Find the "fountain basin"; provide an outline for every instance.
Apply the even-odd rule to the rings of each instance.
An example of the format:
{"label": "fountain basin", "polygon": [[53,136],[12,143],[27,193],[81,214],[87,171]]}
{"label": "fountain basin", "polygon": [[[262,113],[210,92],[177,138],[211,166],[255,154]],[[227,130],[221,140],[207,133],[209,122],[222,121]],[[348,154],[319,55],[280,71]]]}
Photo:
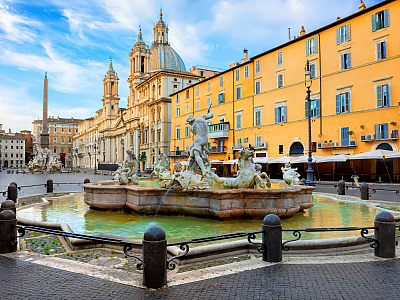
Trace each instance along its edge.
{"label": "fountain basin", "polygon": [[102,183],[98,184],[85,184],[84,189],[86,194],[84,202],[92,208],[114,210],[128,208],[138,214],[155,214],[159,206],[159,213],[174,215],[180,214],[221,219],[238,218],[262,218],[269,214],[275,214],[280,217],[290,217],[298,211],[310,208],[314,205],[312,201],[312,192],[315,187],[303,186],[295,186],[285,189],[230,189],[221,190],[217,189],[197,190],[171,190],[160,204],[167,190],[163,188],[132,185],[123,186]]}

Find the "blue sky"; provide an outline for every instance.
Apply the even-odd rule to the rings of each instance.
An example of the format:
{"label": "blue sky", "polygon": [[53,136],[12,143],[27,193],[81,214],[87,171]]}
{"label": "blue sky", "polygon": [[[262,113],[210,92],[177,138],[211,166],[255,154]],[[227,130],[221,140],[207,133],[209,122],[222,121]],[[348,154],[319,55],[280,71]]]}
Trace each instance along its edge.
{"label": "blue sky", "polygon": [[[0,0],[0,122],[6,130],[19,131],[25,129],[32,130],[32,121],[42,117],[43,80],[45,70],[49,79],[49,115],[64,117],[85,118],[95,115],[95,111],[102,106],[103,78],[108,68],[109,56],[113,59],[114,67],[120,79],[119,91],[121,107],[125,107],[128,94],[129,54],[136,41],[140,23],[144,39],[148,46],[152,44],[154,23],[158,21],[160,6],[163,10],[163,18],[169,25],[169,40],[172,47],[180,54],[187,68],[196,65],[204,65],[226,69],[232,62],[241,60],[243,48],[248,48],[250,57],[288,41],[288,26],[293,35],[298,35],[302,24],[308,32],[333,22],[337,16],[344,17],[357,11],[360,1],[356,0],[206,0],[199,1],[179,0],[148,1],[132,0],[67,0]],[[381,1],[378,0],[364,0],[367,7]]]}

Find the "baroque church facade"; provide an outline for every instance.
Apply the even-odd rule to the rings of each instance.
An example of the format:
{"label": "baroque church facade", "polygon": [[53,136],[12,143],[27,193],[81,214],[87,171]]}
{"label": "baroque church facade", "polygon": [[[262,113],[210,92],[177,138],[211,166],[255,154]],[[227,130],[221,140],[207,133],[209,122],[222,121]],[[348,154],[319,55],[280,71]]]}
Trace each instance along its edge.
{"label": "baroque church facade", "polygon": [[132,148],[140,158],[142,170],[153,168],[157,161],[157,155],[162,153],[169,154],[171,130],[171,99],[169,95],[181,89],[199,81],[206,75],[215,74],[210,71],[193,68],[191,72],[186,71],[184,62],[179,55],[170,45],[168,39],[169,30],[160,13],[160,18],[154,27],[154,39],[150,48],[143,40],[141,29],[139,29],[137,41],[129,55],[130,59],[129,94],[126,108],[120,108],[119,103],[118,84],[119,78],[111,61],[107,72],[103,80],[104,89],[101,108],[96,112],[96,116],[84,120],[78,126],[78,134],[74,136],[74,154],[73,167],[94,168],[99,164],[110,165],[112,169],[117,164],[123,162],[126,150]]}

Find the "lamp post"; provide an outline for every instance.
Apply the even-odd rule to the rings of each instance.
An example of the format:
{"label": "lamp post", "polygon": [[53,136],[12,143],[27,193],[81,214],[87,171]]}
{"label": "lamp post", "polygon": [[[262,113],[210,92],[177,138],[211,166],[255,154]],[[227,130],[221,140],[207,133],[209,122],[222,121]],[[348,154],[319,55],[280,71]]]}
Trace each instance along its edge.
{"label": "lamp post", "polygon": [[307,162],[308,167],[306,172],[307,176],[306,181],[306,185],[312,186],[316,186],[315,185],[313,178],[314,176],[314,172],[312,168],[312,150],[311,129],[311,100],[310,96],[311,92],[310,88],[312,85],[312,75],[310,69],[309,61],[307,59],[307,62],[305,68],[305,86],[307,89],[307,94],[306,98],[308,106],[308,136],[309,142],[308,149],[309,147],[308,156],[308,164]]}
{"label": "lamp post", "polygon": [[138,126],[138,157],[137,155],[138,161],[138,167],[137,176],[140,177],[141,177],[140,164],[141,160],[140,162],[140,132],[141,128],[140,127],[140,123]]}

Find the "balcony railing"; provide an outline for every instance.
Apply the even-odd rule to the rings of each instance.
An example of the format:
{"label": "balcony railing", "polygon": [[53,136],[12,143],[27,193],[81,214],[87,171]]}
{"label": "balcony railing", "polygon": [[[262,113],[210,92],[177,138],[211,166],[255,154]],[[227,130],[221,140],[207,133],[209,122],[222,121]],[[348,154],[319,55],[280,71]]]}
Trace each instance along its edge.
{"label": "balcony railing", "polygon": [[318,148],[320,149],[339,148],[345,148],[356,147],[358,146],[356,140],[353,138],[351,138],[347,140],[329,140],[319,141],[318,144]]}
{"label": "balcony railing", "polygon": [[226,153],[227,149],[227,147],[225,146],[217,146],[219,147],[214,147],[210,148],[210,153]]}
{"label": "balcony railing", "polygon": [[268,149],[268,145],[267,142],[256,142],[255,144],[255,148],[258,149]]}
{"label": "balcony railing", "polygon": [[170,151],[169,154],[170,157],[187,157],[189,156],[188,152],[184,151],[176,150],[178,151]]}
{"label": "balcony railing", "polygon": [[393,130],[385,136],[385,132],[382,131],[377,133],[377,134],[374,132],[362,132],[361,135],[361,142],[366,142],[384,140],[396,140],[400,137],[399,136],[398,130]]}
{"label": "balcony railing", "polygon": [[225,123],[221,123],[213,124],[208,126],[209,133],[208,134],[210,139],[224,138],[228,138],[229,136],[229,131],[230,125],[229,127],[229,122],[223,122]]}

